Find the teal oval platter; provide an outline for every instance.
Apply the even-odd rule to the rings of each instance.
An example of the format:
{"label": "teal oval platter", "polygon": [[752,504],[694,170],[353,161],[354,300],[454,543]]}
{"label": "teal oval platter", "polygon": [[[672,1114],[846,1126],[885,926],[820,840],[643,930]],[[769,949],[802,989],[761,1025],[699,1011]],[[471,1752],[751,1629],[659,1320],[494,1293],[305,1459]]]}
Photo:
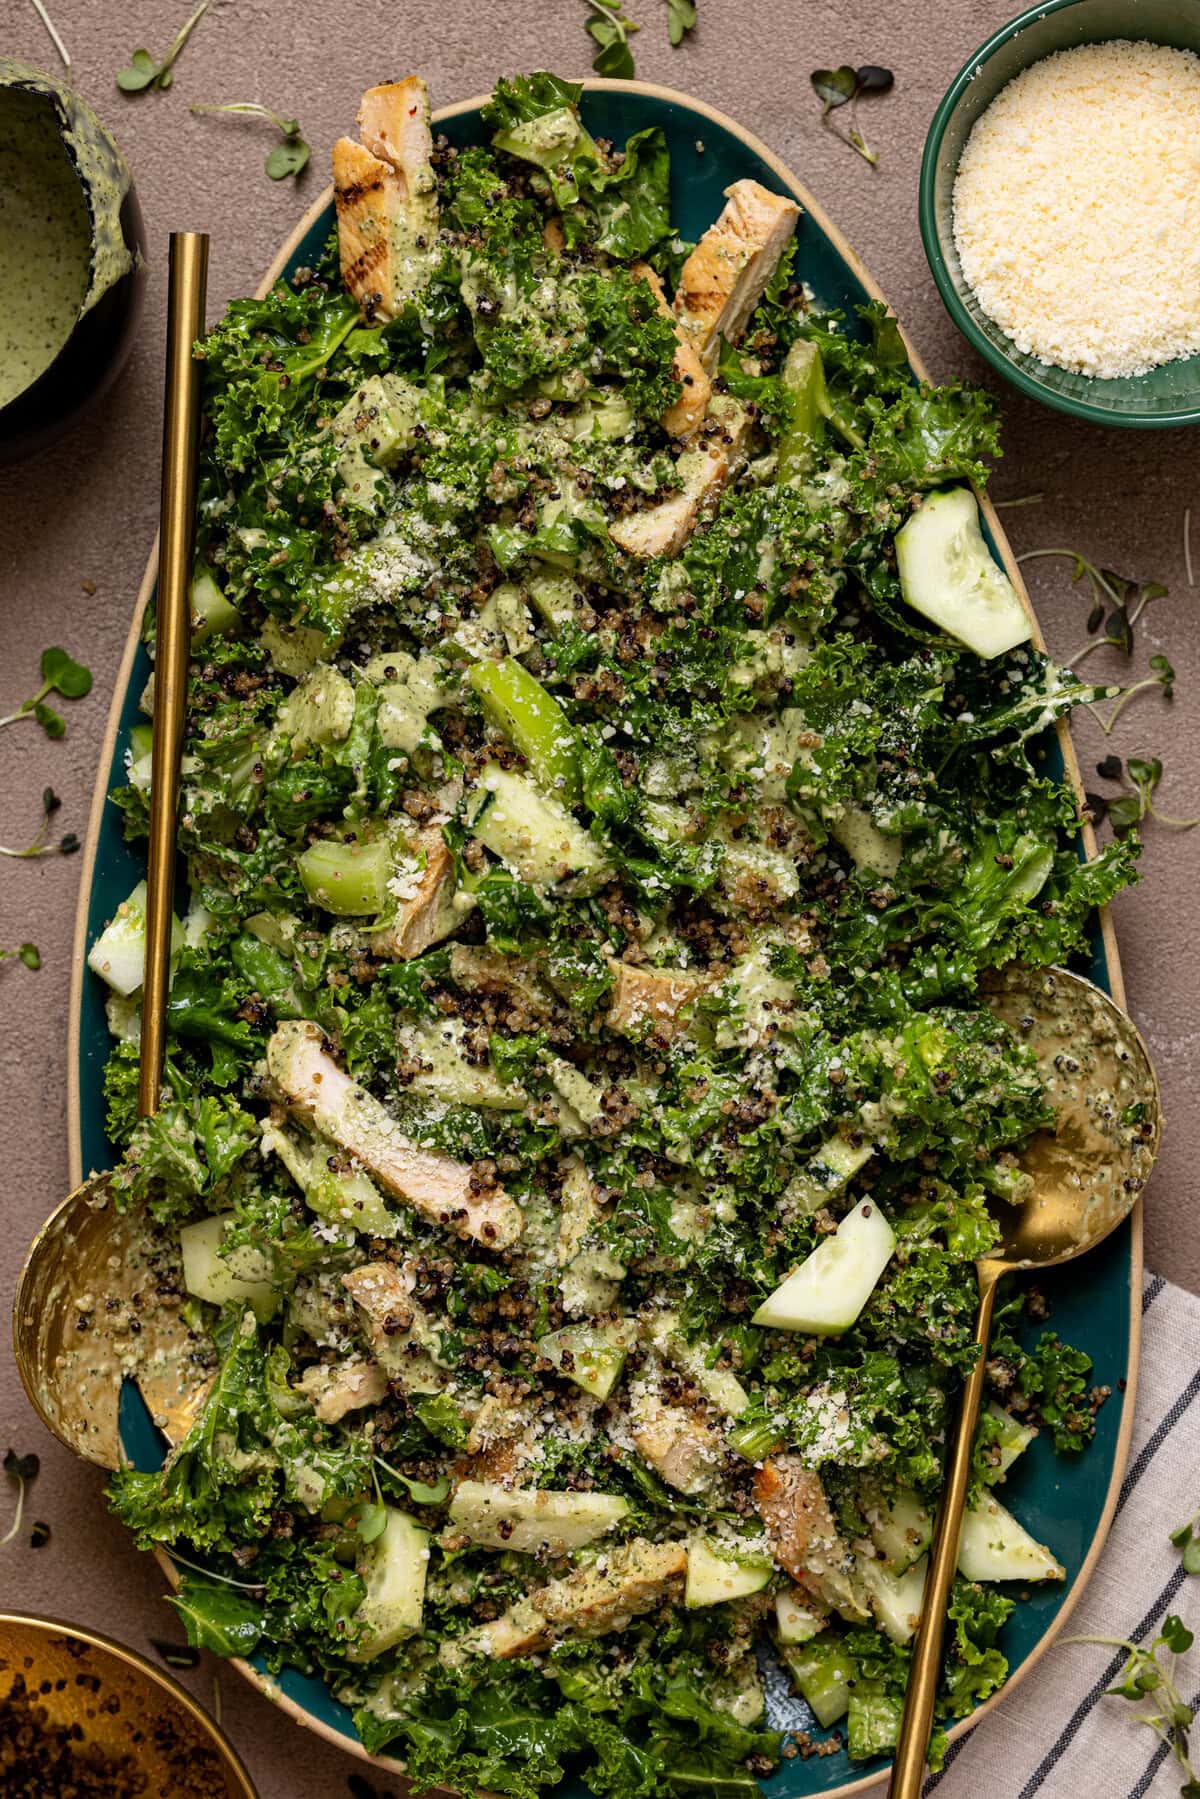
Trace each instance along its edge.
{"label": "teal oval platter", "polygon": [[[1016,1681],[1043,1655],[1071,1612],[1093,1567],[1116,1505],[1131,1432],[1141,1298],[1141,1212],[1083,1264],[1042,1278],[1054,1330],[1091,1354],[1095,1380],[1113,1390],[1098,1414],[1095,1443],[1075,1461],[1056,1457],[1043,1432],[1006,1483],[1005,1498],[1034,1535],[1047,1543],[1069,1572],[1061,1588],[1037,1591],[1016,1609],[1002,1640]],[[797,267],[821,305],[846,311],[881,294],[857,256],[795,177],[765,146],[725,116],[681,94],[637,82],[589,81],[581,108],[590,131],[619,140],[648,126],[662,126],[671,151],[673,216],[684,236],[695,239],[720,211],[726,186],[747,176],[794,196],[802,206]],[[85,850],[75,943],[69,1118],[73,1186],[87,1169],[111,1166],[116,1154],[105,1136],[101,1076],[110,1048],[102,983],[86,970],[86,949],[145,870],[143,860],[123,840],[119,810],[106,802],[109,789],[124,782],[129,728],[139,721],[138,701],[151,667],[140,637],[141,618],[154,589],[154,558],[146,573],[116,686]],[[272,1678],[260,1664],[241,1662],[240,1669],[298,1722],[366,1760],[348,1712],[318,1680],[290,1669]],[[887,1759],[852,1763],[842,1747],[836,1753],[787,1762],[761,1785],[771,1799],[846,1796],[880,1780]],[[335,223],[330,191],[307,214],[274,261],[260,294],[279,277],[316,260]],[[158,1467],[163,1447],[135,1388],[125,1385],[120,1424],[125,1453],[138,1466]],[[1084,970],[1123,1003],[1120,969],[1110,920],[1098,917]],[[457,147],[480,141],[479,98],[434,114],[436,125]],[[826,1737],[800,1699],[771,1698],[773,1724]],[[993,509],[984,501],[985,530],[1019,591],[1025,590]],[[1065,729],[1048,743],[1050,762],[1080,789],[1078,771]],[[584,1799],[587,1789],[578,1781],[563,1785],[556,1799]],[[955,1736],[978,1721],[995,1700],[955,1729]],[[375,1764],[397,1774],[402,1765],[383,1756]],[[909,347],[914,378],[924,378],[923,367]],[[1081,857],[1095,848],[1087,833],[1078,844]]]}

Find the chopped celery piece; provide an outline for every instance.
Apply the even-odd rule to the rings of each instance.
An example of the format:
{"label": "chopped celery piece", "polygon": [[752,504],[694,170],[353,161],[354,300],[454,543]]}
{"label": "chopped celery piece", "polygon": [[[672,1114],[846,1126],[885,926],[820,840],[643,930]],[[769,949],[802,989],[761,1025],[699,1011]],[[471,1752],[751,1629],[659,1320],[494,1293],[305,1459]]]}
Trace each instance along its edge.
{"label": "chopped celery piece", "polygon": [[574,730],[558,701],[513,657],[497,662],[479,662],[469,670],[468,682],[478,695],[486,717],[523,755],[539,784],[570,808],[578,803],[581,791],[578,748]]}
{"label": "chopped celery piece", "polygon": [[392,855],[387,842],[376,840],[365,844],[323,840],[317,842],[297,857],[297,869],[308,897],[316,904],[338,917],[374,917],[382,911],[388,899],[388,883],[392,873]]}
{"label": "chopped celery piece", "polygon": [[812,465],[814,448],[824,438],[825,416],[828,407],[822,359],[815,344],[798,338],[789,349],[783,368],[781,378],[788,405],[787,422],[778,446],[778,468],[780,481],[789,481],[808,472]]}

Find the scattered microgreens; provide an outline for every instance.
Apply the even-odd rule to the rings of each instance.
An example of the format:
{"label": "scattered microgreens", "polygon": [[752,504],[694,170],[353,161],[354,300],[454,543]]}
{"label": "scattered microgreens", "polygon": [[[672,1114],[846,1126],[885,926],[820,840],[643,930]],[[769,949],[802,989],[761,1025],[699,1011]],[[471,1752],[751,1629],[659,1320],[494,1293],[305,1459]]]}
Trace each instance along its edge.
{"label": "scattered microgreens", "polygon": [[21,703],[17,710],[0,718],[0,728],[29,717],[34,718],[50,738],[61,738],[66,732],[65,720],[53,707],[45,703],[48,695],[55,693],[66,699],[77,700],[86,696],[92,688],[92,674],[88,668],[78,663],[63,649],[51,646],[42,653],[40,668],[42,684],[36,693]]}
{"label": "scattered microgreens", "polygon": [[41,1462],[36,1454],[19,1455],[10,1447],[6,1452],[2,1464],[4,1473],[17,1482],[17,1497],[15,1513],[9,1529],[0,1540],[0,1546],[6,1545],[18,1535],[21,1526],[27,1487],[38,1476]]}
{"label": "scattered microgreens", "polygon": [[1090,587],[1092,602],[1086,624],[1088,639],[1075,653],[1065,659],[1067,666],[1074,668],[1096,649],[1107,646],[1117,648],[1128,656],[1134,648],[1134,631],[1146,608],[1153,601],[1167,596],[1168,588],[1156,580],[1140,581],[1100,567],[1079,551],[1069,548],[1051,547],[1027,552],[1017,558],[1019,563],[1045,558],[1069,558],[1073,563],[1072,581],[1077,582],[1086,577]]}
{"label": "scattered microgreens", "polygon": [[52,41],[68,73],[72,66],[70,55],[42,0],[32,0],[33,6]]}
{"label": "scattered microgreens", "polygon": [[42,962],[40,952],[35,944],[31,942],[24,942],[16,949],[0,949],[0,962],[9,959],[17,959],[27,968],[33,971],[41,970]]}
{"label": "scattered microgreens", "polygon": [[49,1524],[43,1520],[36,1520],[31,1527],[30,1536],[30,1547],[34,1549],[42,1549],[51,1539],[51,1529]]}
{"label": "scattered microgreens", "polygon": [[[878,161],[878,154],[867,142],[857,126],[856,109],[858,98],[864,94],[885,94],[895,85],[893,71],[878,65],[863,65],[856,69],[847,64],[837,68],[815,70],[810,77],[811,84],[822,105],[822,120],[833,133],[847,143],[873,167]],[[832,121],[832,113],[848,103],[850,123],[845,134]]]}
{"label": "scattered microgreens", "polygon": [[57,848],[58,852],[67,856],[80,849],[79,840],[75,833],[66,833],[55,846],[47,841],[51,820],[61,805],[61,800],[52,788],[46,786],[42,794],[43,816],[36,835],[28,845],[19,849],[0,845],[0,856],[16,859],[36,859],[52,853]]}
{"label": "scattered microgreens", "polygon": [[1105,780],[1120,780],[1125,774],[1134,789],[1111,799],[1093,793],[1087,796],[1089,807],[1097,821],[1107,818],[1116,836],[1121,837],[1136,829],[1147,817],[1168,828],[1189,830],[1200,824],[1200,817],[1185,819],[1161,813],[1153,804],[1153,796],[1162,779],[1163,767],[1161,759],[1134,756],[1127,758],[1123,771],[1121,758],[1110,754],[1097,764],[1097,773]]}
{"label": "scattered microgreens", "polygon": [[1045,492],[1036,492],[1027,495],[1001,500],[993,500],[993,504],[996,510],[1012,510],[1043,503],[1046,497]]}
{"label": "scattered microgreens", "polygon": [[192,105],[189,110],[195,114],[221,114],[246,116],[266,121],[279,132],[283,141],[272,148],[265,159],[265,171],[272,180],[281,180],[301,173],[309,161],[311,149],[303,137],[298,120],[284,117],[256,101]]}
{"label": "scattered microgreens", "polygon": [[592,68],[601,76],[619,79],[633,79],[635,72],[634,59],[628,36],[639,29],[638,25],[626,16],[618,0],[585,0],[592,14],[585,27],[598,47],[593,57]]}
{"label": "scattered microgreens", "polygon": [[[1129,1641],[1098,1636],[1068,1637],[1063,1641],[1098,1645],[1127,1651],[1127,1657],[1116,1686],[1106,1689],[1107,1695],[1125,1698],[1137,1705],[1153,1697],[1157,1708],[1137,1714],[1134,1721],[1148,1725],[1169,1749],[1185,1779],[1180,1789],[1182,1799],[1200,1799],[1200,1779],[1188,1760],[1188,1732],[1194,1720],[1194,1709],[1183,1700],[1175,1683],[1175,1659],[1186,1652],[1194,1642],[1193,1634],[1176,1614],[1166,1616],[1159,1634],[1146,1649]],[[1163,1651],[1171,1659],[1163,1661]]]}
{"label": "scattered microgreens", "polygon": [[385,1461],[382,1457],[375,1455],[373,1459],[375,1463],[407,1488],[414,1503],[430,1505],[439,1504],[447,1497],[449,1490],[449,1480],[444,1476],[439,1476],[436,1482],[431,1484],[422,1482],[405,1475]]}
{"label": "scattered microgreens", "polygon": [[1189,507],[1184,511],[1183,534],[1183,545],[1185,569],[1188,587],[1193,588],[1195,583],[1191,549],[1191,508]]}
{"label": "scattered microgreens", "polygon": [[261,1583],[241,1581],[213,1570],[189,1559],[172,1546],[169,1552],[173,1561],[208,1580],[256,1595],[261,1595],[264,1590]]}
{"label": "scattered microgreens", "polygon": [[1183,1569],[1188,1574],[1194,1576],[1200,1575],[1200,1509],[1189,1520],[1170,1534],[1170,1542],[1180,1549]]}
{"label": "scattered microgreens", "polygon": [[135,49],[127,66],[119,70],[116,76],[117,86],[126,94],[134,94],[152,89],[164,91],[172,85],[172,69],[196,26],[208,8],[209,0],[201,1],[175,38],[162,62],[158,64],[145,48]]}
{"label": "scattered microgreens", "polygon": [[200,1663],[200,1650],[188,1644],[179,1644],[164,1639],[150,1638],[150,1644],[169,1667],[180,1670],[192,1670]]}
{"label": "scattered microgreens", "polygon": [[667,0],[668,16],[668,32],[671,45],[677,48],[682,42],[686,35],[694,29],[697,23],[697,9],[696,0]]}

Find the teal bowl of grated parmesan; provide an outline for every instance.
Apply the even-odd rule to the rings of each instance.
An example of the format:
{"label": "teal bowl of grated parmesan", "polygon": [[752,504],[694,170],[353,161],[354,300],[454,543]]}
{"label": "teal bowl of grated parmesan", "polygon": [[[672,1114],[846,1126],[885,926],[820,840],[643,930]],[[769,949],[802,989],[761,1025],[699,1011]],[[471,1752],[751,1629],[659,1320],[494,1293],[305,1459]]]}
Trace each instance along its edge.
{"label": "teal bowl of grated parmesan", "polygon": [[920,182],[920,224],[931,271],[949,313],[972,346],[1019,390],[1077,418],[1114,426],[1157,427],[1200,423],[1200,0],[1046,0],[999,29],[962,68],[937,110],[927,136]]}

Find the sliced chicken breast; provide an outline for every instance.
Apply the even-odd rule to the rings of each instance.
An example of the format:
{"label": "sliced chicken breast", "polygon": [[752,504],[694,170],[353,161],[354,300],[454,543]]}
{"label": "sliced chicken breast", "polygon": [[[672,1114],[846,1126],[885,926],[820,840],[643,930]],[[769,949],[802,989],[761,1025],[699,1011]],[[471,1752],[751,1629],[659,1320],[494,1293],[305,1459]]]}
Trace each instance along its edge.
{"label": "sliced chicken breast", "polygon": [[371,933],[370,945],[374,954],[393,960],[412,960],[457,929],[474,905],[472,897],[457,892],[453,858],[438,830],[420,833],[416,846],[425,858],[425,865],[412,884],[412,891],[401,901],[396,918],[391,924]]}
{"label": "sliced chicken breast", "polygon": [[352,1155],[383,1188],[430,1220],[458,1235],[497,1249],[509,1246],[520,1237],[524,1222],[519,1208],[502,1187],[473,1184],[471,1167],[446,1155],[419,1147],[408,1138],[386,1108],[351,1079],[330,1054],[323,1033],[310,1021],[285,1021],[277,1027],[266,1047],[269,1077],[288,1110],[320,1135]]}
{"label": "sliced chicken breast", "polygon": [[626,552],[639,558],[675,555],[684,546],[702,516],[711,509],[744,460],[751,422],[744,408],[727,395],[715,395],[694,444],[679,459],[677,468],[683,486],[669,497],[649,507],[620,518],[609,527],[609,536]]}
{"label": "sliced chicken breast", "polygon": [[740,337],[794,231],[800,210],[796,202],[771,192],[753,180],[744,179],[725,189],[727,203],[715,223],[705,232],[684,265],[675,299],[675,312],[688,339],[707,368],[714,366],[722,335],[733,343]]}
{"label": "sliced chicken breast", "polygon": [[393,318],[426,280],[432,263],[438,224],[436,180],[431,164],[432,144],[429,102],[425,84],[416,76],[365,91],[358,115],[361,143],[345,137],[336,141],[333,151],[334,196],[338,221],[340,261],[344,283],[369,320]]}
{"label": "sliced chicken breast", "polygon": [[706,977],[697,972],[636,966],[610,957],[608,966],[615,979],[606,1022],[609,1028],[627,1034],[639,1034],[648,1027],[674,1033],[683,1028],[678,1015],[698,998],[707,985]]}
{"label": "sliced chicken breast", "polygon": [[682,387],[681,395],[662,416],[661,423],[670,436],[677,438],[689,438],[702,422],[707,412],[711,393],[711,382],[696,351],[677,320],[657,272],[648,264],[638,263],[631,266],[631,274],[645,281],[652,289],[659,312],[674,322],[679,341],[674,360],[674,372]]}
{"label": "sliced chicken breast", "polygon": [[457,1652],[505,1659],[537,1653],[565,1633],[596,1637],[618,1631],[680,1589],[687,1567],[687,1550],[683,1542],[653,1543],[645,1539],[635,1539],[601,1556],[591,1565],[535,1591],[493,1621],[461,1636],[453,1647]]}

